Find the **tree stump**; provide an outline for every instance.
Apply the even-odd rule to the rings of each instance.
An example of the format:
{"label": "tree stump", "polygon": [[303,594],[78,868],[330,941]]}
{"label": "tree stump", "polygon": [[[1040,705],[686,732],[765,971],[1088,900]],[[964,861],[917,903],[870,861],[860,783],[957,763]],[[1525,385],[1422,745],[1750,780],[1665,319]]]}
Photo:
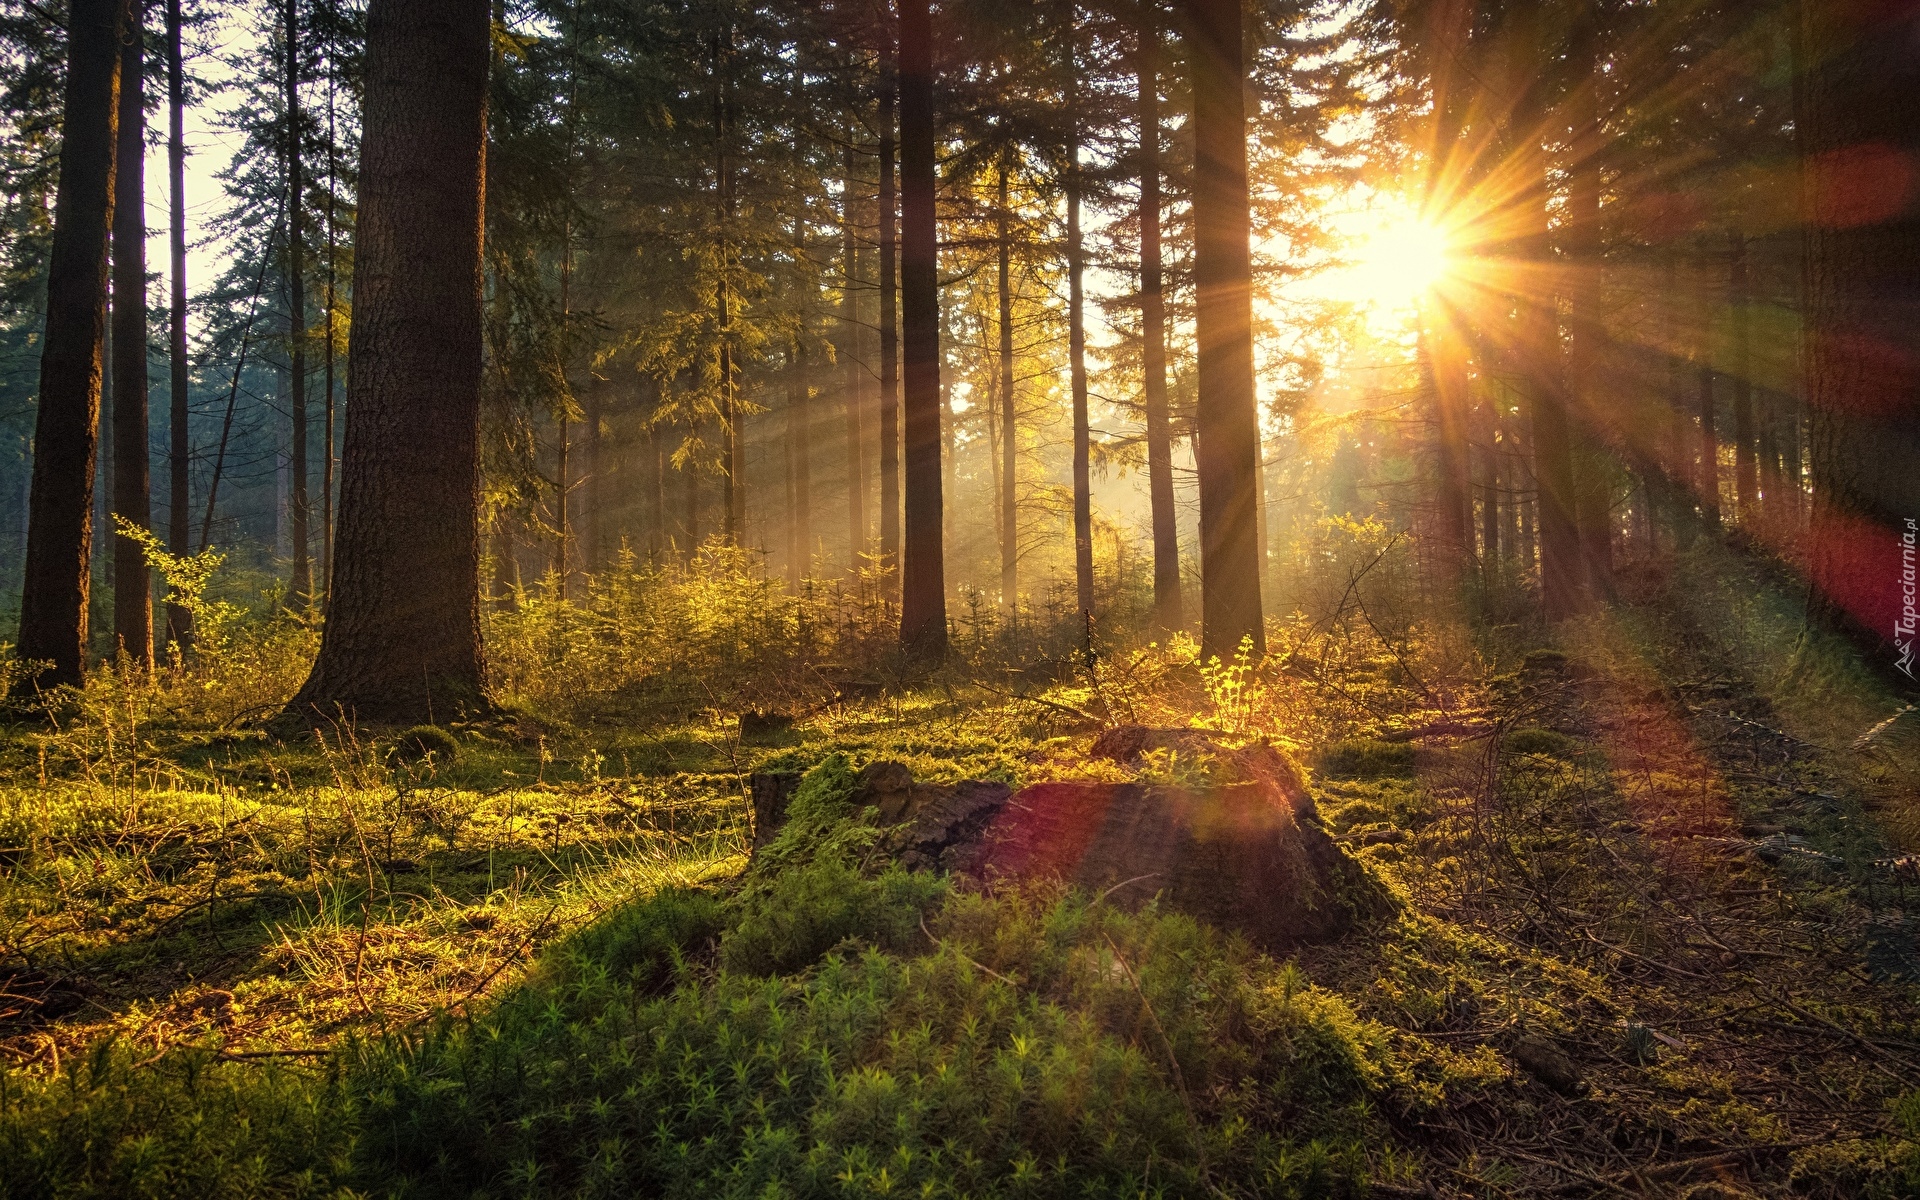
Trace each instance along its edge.
{"label": "tree stump", "polygon": [[1392,909],[1386,891],[1312,820],[1298,816],[1298,805],[1269,783],[1256,781],[1197,790],[1136,783],[1042,783],[1015,793],[968,850],[947,853],[954,867],[989,884],[1000,878],[1059,878],[1120,901],[1139,902],[1158,893],[1172,906],[1219,927],[1238,931],[1262,949],[1279,952],[1297,944],[1339,938],[1358,920]]}

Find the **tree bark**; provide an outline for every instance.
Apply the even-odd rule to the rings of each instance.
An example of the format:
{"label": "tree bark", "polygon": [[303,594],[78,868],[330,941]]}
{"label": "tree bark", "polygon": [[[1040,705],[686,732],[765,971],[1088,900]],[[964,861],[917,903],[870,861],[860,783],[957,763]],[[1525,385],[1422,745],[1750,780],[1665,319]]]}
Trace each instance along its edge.
{"label": "tree bark", "polygon": [[790,512],[790,577],[796,588],[809,573],[811,546],[811,455],[810,451],[811,401],[811,377],[806,346],[802,337],[796,337],[791,354],[787,422],[787,442],[792,465],[793,491]]}
{"label": "tree bark", "polygon": [[1094,611],[1094,588],[1090,497],[1090,423],[1086,353],[1084,277],[1084,252],[1081,224],[1081,179],[1077,162],[1079,147],[1077,134],[1069,143],[1066,162],[1067,250],[1069,285],[1069,361],[1073,428],[1073,519],[1076,596],[1084,652],[1091,658]]}
{"label": "tree bark", "polygon": [[586,380],[582,423],[584,427],[583,468],[579,485],[583,493],[579,516],[576,522],[577,558],[580,569],[590,575],[600,570],[603,561],[602,524],[606,491],[606,466],[602,426],[605,420],[604,395],[607,381],[589,370]]}
{"label": "tree bark", "polygon": [[901,0],[899,13],[902,218],[901,290],[904,370],[905,479],[900,641],[911,656],[925,663],[943,660],[947,652],[942,517],[941,435],[939,406],[940,329],[937,269],[936,184],[931,13],[928,0]]}
{"label": "tree bark", "polygon": [[1255,658],[1265,655],[1260,569],[1258,469],[1260,439],[1254,376],[1251,307],[1250,202],[1246,159],[1245,68],[1240,0],[1188,0],[1195,135],[1193,203],[1198,383],[1195,448],[1199,482],[1203,600],[1202,655],[1230,661],[1245,643]]}
{"label": "tree bark", "polygon": [[1920,35],[1920,13],[1911,4],[1837,4],[1807,0],[1801,5],[1807,64],[1801,119],[1808,176],[1804,285],[1809,333],[1806,363],[1814,506],[1808,540],[1812,577],[1826,612],[1870,637],[1909,681],[1916,674],[1915,548],[1920,531],[1920,359],[1920,201],[1910,184],[1912,164],[1920,153],[1920,62],[1911,51]]}
{"label": "tree bark", "polygon": [[1482,449],[1480,455],[1481,468],[1480,551],[1483,583],[1489,588],[1499,579],[1500,549],[1500,514],[1501,494],[1499,466],[1502,415],[1495,393],[1489,392],[1484,396],[1481,408]]}
{"label": "tree bark", "polygon": [[1431,402],[1434,421],[1434,536],[1438,550],[1436,566],[1440,588],[1449,592],[1466,579],[1473,554],[1468,419],[1469,376],[1465,350],[1445,311],[1434,303],[1423,304],[1419,353],[1429,376],[1423,383]]}
{"label": "tree bark", "polygon": [[848,510],[849,571],[858,572],[867,540],[866,492],[868,484],[860,408],[861,372],[857,350],[859,331],[857,296],[857,248],[854,197],[856,193],[854,151],[850,140],[844,151],[842,203],[842,256],[841,339],[836,349],[842,370]]}
{"label": "tree bark", "polygon": [[[1468,356],[1465,341],[1441,292],[1436,288],[1421,298],[1418,354],[1428,376],[1422,383],[1430,400],[1434,423],[1434,540],[1437,544],[1435,569],[1441,589],[1450,593],[1466,579],[1473,555]],[[1423,188],[1423,208],[1429,215],[1445,208],[1457,186],[1454,157],[1461,131],[1461,112],[1456,87],[1469,34],[1470,16],[1461,0],[1444,0],[1430,8],[1423,38],[1432,113],[1426,132],[1431,139]]]}
{"label": "tree bark", "polygon": [[[1702,316],[1696,340],[1696,406],[1698,421],[1698,472],[1695,483],[1699,496],[1703,523],[1709,531],[1718,531],[1722,520],[1719,481],[1719,445],[1716,416],[1716,357],[1711,320]],[[1714,306],[1710,278],[1710,257],[1703,243],[1695,278],[1700,285],[1696,299],[1699,313],[1711,313]]]}
{"label": "tree bark", "polygon": [[1606,597],[1612,590],[1612,461],[1607,414],[1615,410],[1600,379],[1608,364],[1607,336],[1600,309],[1604,248],[1602,240],[1600,158],[1604,147],[1598,91],[1605,77],[1600,65],[1598,16],[1594,0],[1584,0],[1574,20],[1568,56],[1571,72],[1568,179],[1564,226],[1564,274],[1569,302],[1567,400],[1571,408],[1570,433],[1575,471],[1575,510],[1585,588],[1592,598]]}
{"label": "tree bark", "polygon": [[310,605],[313,595],[310,555],[309,450],[308,444],[309,422],[306,398],[306,339],[303,230],[304,200],[299,105],[298,0],[285,0],[285,96],[288,241],[287,246],[290,366],[290,525],[292,556],[288,602]]}
{"label": "tree bark", "polygon": [[880,529],[882,564],[890,568],[898,565],[900,548],[899,411],[898,344],[896,314],[895,138],[896,96],[894,78],[896,68],[892,32],[888,30],[883,55],[883,81],[879,118],[878,250],[879,270],[879,413]]}
{"label": "tree bark", "polygon": [[1007,165],[1003,154],[997,168],[997,284],[1000,396],[1000,446],[1001,462],[999,503],[1001,511],[1001,606],[1006,615],[1012,616],[1017,608],[1018,560],[1017,467],[1018,454],[1011,273],[1010,196]]}
{"label": "tree bark", "polygon": [[[187,332],[185,157],[184,136],[184,77],[181,24],[181,0],[166,0],[166,22],[169,120],[168,147],[170,199],[170,294],[169,327],[170,387],[169,404],[169,551],[177,556],[189,555],[191,450],[189,420],[190,378]],[[170,603],[167,607],[167,639],[184,651],[192,645],[191,615],[186,609]]]}
{"label": "tree bark", "polygon": [[1157,0],[1144,0],[1137,37],[1136,60],[1140,137],[1140,229],[1143,385],[1154,562],[1154,627],[1161,632],[1170,632],[1184,625],[1172,459],[1166,364],[1165,307],[1161,238],[1161,211],[1159,87],[1160,36]]}
{"label": "tree bark", "polygon": [[128,0],[72,0],[69,10],[67,79],[40,369],[28,530],[17,657],[50,664],[35,677],[37,686],[79,685],[83,678],[87,646],[90,558],[109,256],[108,233],[113,220],[121,37],[129,9]]}
{"label": "tree bark", "polygon": [[1730,383],[1735,448],[1736,518],[1742,525],[1754,523],[1759,517],[1759,472],[1756,454],[1757,432],[1754,416],[1750,316],[1749,309],[1749,274],[1747,246],[1744,236],[1737,231],[1731,234],[1728,276],[1728,306],[1730,337],[1729,379]]}
{"label": "tree bark", "polygon": [[[112,512],[143,529],[151,529],[150,466],[149,462],[144,184],[144,32],[136,10],[130,11],[121,60],[112,263],[114,369]],[[131,538],[113,537],[115,644],[138,669],[150,670],[153,664],[151,577],[142,547]]]}
{"label": "tree bark", "polygon": [[[699,474],[697,466],[690,459],[682,466],[683,486],[682,496],[684,541],[682,545],[682,562],[691,565],[700,543],[699,526]],[[698,432],[696,426],[689,432]]]}
{"label": "tree bark", "polygon": [[488,706],[479,617],[479,421],[482,367],[481,255],[490,25],[488,0],[373,0],[367,15],[366,81],[354,287],[355,319],[349,346],[349,388],[334,596],[314,670],[289,709],[305,720],[347,715],[396,722],[443,719]]}
{"label": "tree bark", "polygon": [[338,305],[337,246],[337,133],[334,88],[338,49],[331,41],[328,48],[326,248],[326,277],[324,301],[323,434],[321,515],[318,588],[324,603],[331,590],[337,433],[336,358],[336,310]]}
{"label": "tree bark", "polygon": [[[1554,297],[1523,292],[1515,297],[1519,314],[1516,335],[1519,372],[1528,409],[1536,493],[1542,608],[1549,621],[1567,618],[1579,608],[1585,574],[1577,525],[1570,441]],[[1511,156],[1520,187],[1514,201],[1515,257],[1534,279],[1542,279],[1551,266],[1548,166],[1540,134],[1542,57],[1538,0],[1527,0],[1516,7],[1510,45],[1508,84],[1513,100]]]}

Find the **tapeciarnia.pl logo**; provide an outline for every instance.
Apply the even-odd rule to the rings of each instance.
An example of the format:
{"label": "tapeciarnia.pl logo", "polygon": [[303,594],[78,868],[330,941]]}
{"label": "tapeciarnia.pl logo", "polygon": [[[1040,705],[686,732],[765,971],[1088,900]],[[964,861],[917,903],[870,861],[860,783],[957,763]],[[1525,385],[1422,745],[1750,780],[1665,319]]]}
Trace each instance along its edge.
{"label": "tapeciarnia.pl logo", "polygon": [[1910,678],[1915,678],[1915,639],[1916,627],[1920,622],[1920,613],[1916,613],[1916,541],[1920,536],[1920,523],[1911,517],[1906,519],[1901,541],[1901,581],[1902,607],[1894,629],[1894,643],[1899,656],[1895,666]]}

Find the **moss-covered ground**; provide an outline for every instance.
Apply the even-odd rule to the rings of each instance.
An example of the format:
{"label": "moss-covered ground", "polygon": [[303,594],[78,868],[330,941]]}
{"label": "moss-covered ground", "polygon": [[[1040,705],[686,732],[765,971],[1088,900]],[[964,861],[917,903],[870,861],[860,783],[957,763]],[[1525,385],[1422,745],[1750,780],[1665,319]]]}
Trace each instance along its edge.
{"label": "moss-covered ground", "polygon": [[[791,727],[743,739],[738,714],[781,697],[680,690],[676,702],[540,705],[432,732],[336,728],[316,737],[187,708],[173,692],[106,674],[54,720],[12,725],[0,745],[0,1196],[1776,1196],[1920,1195],[1920,964],[1905,851],[1920,841],[1912,722],[1870,663],[1806,622],[1796,588],[1715,547],[1623,581],[1619,603],[1553,632],[1436,621],[1384,632],[1370,619],[1276,622],[1266,664],[1201,668],[1187,646],[1110,646],[1094,671],[959,665],[932,679],[794,693]],[[1326,828],[1401,899],[1397,914],[1278,961],[1155,903],[1133,909],[1043,883],[986,893],[876,862],[870,818],[848,802],[852,770],[890,757],[927,779],[1204,778],[1208,765],[1159,754],[1130,769],[1086,755],[1102,725],[1203,724],[1227,740],[1269,738],[1306,764]],[[746,775],[772,759],[809,771],[781,840],[749,865]]]}

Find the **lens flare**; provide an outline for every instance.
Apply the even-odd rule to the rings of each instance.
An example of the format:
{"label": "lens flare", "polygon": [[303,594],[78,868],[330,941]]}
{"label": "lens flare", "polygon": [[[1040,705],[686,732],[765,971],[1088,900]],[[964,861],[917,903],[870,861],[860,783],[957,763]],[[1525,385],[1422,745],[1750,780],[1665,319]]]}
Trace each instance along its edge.
{"label": "lens flare", "polygon": [[1399,309],[1417,302],[1447,274],[1451,266],[1451,248],[1446,231],[1431,223],[1415,220],[1388,221],[1360,233],[1346,267],[1341,268],[1332,290],[1339,299]]}

